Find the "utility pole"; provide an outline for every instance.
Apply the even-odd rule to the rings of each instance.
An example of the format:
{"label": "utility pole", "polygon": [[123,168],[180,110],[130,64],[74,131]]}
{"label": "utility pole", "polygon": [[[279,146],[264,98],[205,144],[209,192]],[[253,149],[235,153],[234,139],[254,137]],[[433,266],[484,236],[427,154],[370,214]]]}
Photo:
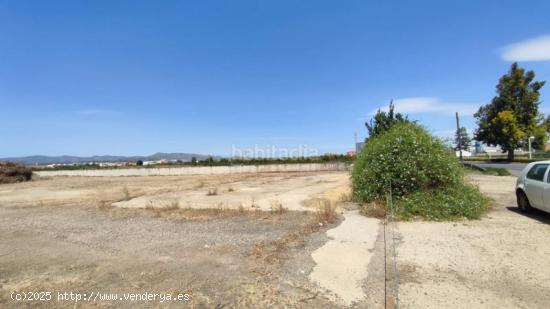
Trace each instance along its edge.
{"label": "utility pole", "polygon": [[528,139],[529,155],[529,159],[532,159],[532,147],[531,140],[535,138],[534,136],[530,136]]}
{"label": "utility pole", "polygon": [[457,136],[457,147],[459,150],[459,157],[460,161],[463,161],[462,150],[462,144],[460,130],[459,117],[458,112],[456,112],[456,116]]}

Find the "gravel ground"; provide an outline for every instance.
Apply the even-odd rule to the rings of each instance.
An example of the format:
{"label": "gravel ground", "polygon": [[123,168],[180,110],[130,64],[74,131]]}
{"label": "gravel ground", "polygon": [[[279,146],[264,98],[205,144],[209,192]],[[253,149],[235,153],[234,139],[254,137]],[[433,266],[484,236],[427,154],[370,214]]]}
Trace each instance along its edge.
{"label": "gravel ground", "polygon": [[[69,307],[132,308],[138,307],[251,308],[341,308],[347,305],[357,308],[382,308],[385,300],[391,308],[397,294],[400,308],[546,308],[550,301],[550,269],[547,265],[550,254],[550,215],[539,212],[527,215],[516,212],[514,193],[514,178],[480,175],[470,176],[483,192],[493,199],[493,208],[482,220],[450,222],[401,222],[396,225],[397,274],[386,271],[393,269],[392,253],[384,243],[394,244],[376,219],[352,220],[353,203],[342,204],[344,215],[331,224],[319,225],[320,217],[312,211],[266,211],[231,209],[126,209],[109,206],[114,202],[146,195],[157,196],[173,192],[202,192],[207,199],[206,191],[212,187],[227,188],[220,193],[245,192],[249,188],[272,188],[274,196],[289,188],[310,190],[295,195],[303,207],[313,207],[322,199],[337,201],[350,193],[343,184],[348,177],[346,173],[331,172],[327,173],[285,173],[215,176],[106,177],[102,178],[60,177],[0,187],[0,308]],[[132,301],[58,301],[58,292],[91,293],[154,293],[189,294],[188,302]],[[10,299],[12,291],[23,292],[53,291],[53,301],[16,302]],[[342,247],[358,251],[354,260],[342,255]],[[352,281],[337,274],[352,271]]]}
{"label": "gravel ground", "polygon": [[[57,292],[92,293],[156,293],[189,294],[191,299],[183,305],[197,308],[228,307],[313,307],[332,308],[338,306],[323,295],[307,277],[315,266],[310,254],[328,240],[324,232],[338,223],[319,225],[319,218],[312,212],[274,212],[177,209],[173,210],[121,209],[105,206],[101,200],[113,201],[124,197],[123,187],[131,194],[156,194],[170,190],[204,189],[209,185],[244,180],[269,183],[285,177],[291,179],[303,174],[235,175],[224,179],[213,177],[123,177],[116,179],[72,178],[62,177],[0,187],[0,308],[41,307],[103,307],[107,308],[164,307],[181,308],[182,302],[136,301],[93,301],[89,302],[59,301]],[[11,300],[11,291],[54,291],[54,300],[42,302],[16,302]]]}
{"label": "gravel ground", "polygon": [[515,177],[473,175],[472,181],[479,184],[481,190],[494,200],[493,208],[484,219],[473,221],[436,223],[432,222],[403,222],[398,224],[400,238],[397,250],[400,281],[399,293],[401,308],[547,308],[550,303],[550,269],[549,265],[550,249],[550,215],[538,211],[528,216],[518,212],[516,207],[514,191]]}

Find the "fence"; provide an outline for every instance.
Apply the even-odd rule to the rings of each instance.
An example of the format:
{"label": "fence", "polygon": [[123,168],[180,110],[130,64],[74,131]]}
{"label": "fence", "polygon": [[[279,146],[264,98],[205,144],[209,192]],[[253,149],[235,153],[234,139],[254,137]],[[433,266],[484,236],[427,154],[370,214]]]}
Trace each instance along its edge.
{"label": "fence", "polygon": [[178,167],[148,168],[101,169],[89,170],[68,170],[46,171],[37,171],[35,173],[42,177],[61,176],[79,176],[102,177],[133,176],[172,176],[195,175],[229,174],[244,173],[286,172],[304,172],[327,171],[345,171],[350,169],[350,164],[341,162],[335,162],[331,163],[318,163],[296,164],[277,164],[255,165],[223,166]]}

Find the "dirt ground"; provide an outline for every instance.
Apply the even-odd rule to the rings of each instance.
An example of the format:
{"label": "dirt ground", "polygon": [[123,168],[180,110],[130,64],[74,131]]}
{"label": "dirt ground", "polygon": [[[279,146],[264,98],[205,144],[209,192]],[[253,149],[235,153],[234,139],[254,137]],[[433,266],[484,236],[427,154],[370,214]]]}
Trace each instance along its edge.
{"label": "dirt ground", "polygon": [[399,270],[399,300],[402,308],[548,308],[550,304],[550,215],[541,212],[525,215],[517,211],[514,192],[515,178],[479,175],[472,175],[471,180],[479,185],[480,189],[493,200],[493,208],[482,220],[440,223],[416,222],[403,222],[398,224],[397,263]]}
{"label": "dirt ground", "polygon": [[[200,308],[225,307],[338,307],[307,278],[315,264],[310,254],[328,240],[325,231],[337,225],[340,219],[334,218],[332,224],[312,211],[287,211],[284,207],[262,212],[246,205],[238,210],[221,207],[193,209],[188,206],[133,209],[113,207],[112,203],[131,200],[145,195],[152,197],[167,194],[190,194],[215,199],[255,188],[275,199],[288,192],[301,193],[282,196],[281,203],[289,202],[291,196],[297,197],[292,206],[300,205],[300,210],[317,207],[328,199],[335,203],[343,192],[340,186],[348,180],[347,173],[283,173],[217,176],[139,177],[94,178],[90,177],[58,177],[25,183],[0,186],[0,307],[86,307],[181,307],[183,302],[133,301],[59,301],[57,292],[92,293],[156,293],[189,294],[190,300],[182,305]],[[12,291],[54,291],[54,301],[12,301]],[[216,195],[209,195],[210,188],[218,188]]]}
{"label": "dirt ground", "polygon": [[[132,308],[136,307],[249,308],[377,308],[392,307],[395,300],[402,308],[546,308],[550,301],[550,215],[536,212],[527,216],[516,211],[514,196],[514,178],[479,175],[469,176],[493,201],[493,207],[482,220],[450,222],[403,222],[384,226],[382,220],[361,216],[349,200],[349,175],[345,172],[315,172],[311,173],[277,173],[212,176],[93,177],[64,177],[44,178],[30,182],[0,186],[0,308],[69,307]],[[135,300],[100,300],[116,292],[119,299],[133,293],[142,295],[146,293],[190,295],[188,301]],[[37,292],[52,291],[52,301],[14,301],[12,292]],[[58,292],[78,293],[82,296],[100,295],[100,299],[74,301],[60,299]],[[328,205],[336,206],[336,214],[322,211]],[[397,260],[392,261],[394,243]]]}

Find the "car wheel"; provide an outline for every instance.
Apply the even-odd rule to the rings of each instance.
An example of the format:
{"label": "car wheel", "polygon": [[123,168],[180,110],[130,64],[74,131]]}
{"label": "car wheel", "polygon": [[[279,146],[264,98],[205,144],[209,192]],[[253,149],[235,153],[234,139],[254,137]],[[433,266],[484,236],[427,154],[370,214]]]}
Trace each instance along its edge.
{"label": "car wheel", "polygon": [[518,191],[517,194],[517,204],[519,209],[523,212],[528,212],[532,209],[531,208],[530,204],[526,195],[523,191]]}

